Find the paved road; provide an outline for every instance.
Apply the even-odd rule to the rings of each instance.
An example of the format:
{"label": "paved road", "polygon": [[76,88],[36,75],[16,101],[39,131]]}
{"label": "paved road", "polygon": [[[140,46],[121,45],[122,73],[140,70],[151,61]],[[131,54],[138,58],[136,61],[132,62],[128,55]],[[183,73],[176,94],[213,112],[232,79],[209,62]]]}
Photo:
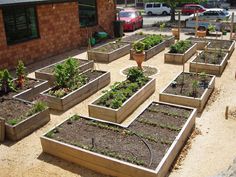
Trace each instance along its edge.
{"label": "paved road", "polygon": [[[155,22],[166,21],[170,20],[170,16],[148,16],[144,15],[144,26],[152,26],[150,25],[157,23]],[[234,12],[235,14],[234,20],[236,23],[236,9],[232,9],[231,8],[230,13]],[[188,18],[188,15],[181,15],[181,20],[184,20]],[[176,14],[176,19],[178,19],[178,17]]]}

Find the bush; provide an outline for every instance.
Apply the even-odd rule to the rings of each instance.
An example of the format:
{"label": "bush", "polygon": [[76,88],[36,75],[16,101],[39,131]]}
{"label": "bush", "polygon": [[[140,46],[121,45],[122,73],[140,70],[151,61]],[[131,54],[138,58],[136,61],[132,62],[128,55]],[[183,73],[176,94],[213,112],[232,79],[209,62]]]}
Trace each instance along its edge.
{"label": "bush", "polygon": [[170,53],[178,53],[182,54],[188,50],[191,46],[192,45],[191,41],[187,40],[183,41],[178,41],[176,44],[172,45],[171,45],[169,54]]}
{"label": "bush", "polygon": [[134,68],[129,69],[127,75],[127,79],[132,82],[135,82],[139,79],[137,78],[144,77],[143,71],[141,69],[133,67]]}

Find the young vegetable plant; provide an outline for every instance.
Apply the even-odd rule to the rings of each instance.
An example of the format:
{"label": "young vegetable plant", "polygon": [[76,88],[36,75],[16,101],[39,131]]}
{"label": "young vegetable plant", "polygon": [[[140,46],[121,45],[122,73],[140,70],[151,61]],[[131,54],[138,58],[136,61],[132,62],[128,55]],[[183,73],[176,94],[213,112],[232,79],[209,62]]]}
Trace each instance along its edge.
{"label": "young vegetable plant", "polygon": [[15,91],[15,86],[13,82],[13,78],[12,77],[7,69],[6,69],[2,71],[0,71],[0,84],[1,92],[5,94],[9,93],[11,91]]}
{"label": "young vegetable plant", "polygon": [[26,68],[22,60],[19,60],[18,63],[16,70],[17,80],[17,86],[20,88],[22,88],[24,85],[26,78]]}

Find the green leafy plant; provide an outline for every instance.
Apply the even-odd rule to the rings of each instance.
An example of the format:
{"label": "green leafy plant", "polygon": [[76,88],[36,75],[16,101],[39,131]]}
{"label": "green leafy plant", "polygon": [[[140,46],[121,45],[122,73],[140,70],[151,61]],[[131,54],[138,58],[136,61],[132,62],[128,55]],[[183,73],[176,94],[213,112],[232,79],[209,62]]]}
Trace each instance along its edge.
{"label": "green leafy plant", "polygon": [[87,79],[84,75],[79,73],[79,65],[78,61],[71,58],[68,58],[64,63],[60,64],[59,64],[55,67],[54,74],[56,80],[55,85],[56,83],[56,89],[49,91],[49,94],[53,95],[57,97],[61,97],[65,96],[68,92],[72,91],[80,87],[85,84],[86,84],[87,80]]}
{"label": "green leafy plant", "polygon": [[162,42],[163,40],[163,39],[162,35],[150,35],[148,36],[140,42],[144,43],[144,50],[147,50]]}
{"label": "green leafy plant", "polygon": [[192,85],[192,96],[195,97],[197,96],[197,90],[199,86],[199,82],[197,80],[193,80]]}
{"label": "green leafy plant", "polygon": [[205,72],[201,72],[199,75],[199,76],[201,80],[201,81],[205,82],[207,77],[206,73]]}
{"label": "green leafy plant", "polygon": [[133,48],[136,53],[142,53],[144,51],[145,45],[143,42],[136,42],[133,44]]}
{"label": "green leafy plant", "polygon": [[26,77],[26,68],[22,60],[19,60],[18,63],[16,70],[17,80],[17,86],[21,88],[23,87]]}
{"label": "green leafy plant", "polygon": [[15,91],[15,87],[13,82],[13,78],[12,77],[7,69],[6,69],[2,71],[0,71],[0,84],[1,92],[7,94],[5,93],[9,93],[11,91]]}
{"label": "green leafy plant", "polygon": [[45,102],[41,101],[37,101],[34,105],[33,103],[33,106],[29,111],[26,116],[28,117],[40,112],[45,110],[47,108],[47,104]]}
{"label": "green leafy plant", "polygon": [[128,71],[127,75],[127,79],[132,82],[135,82],[139,79],[137,78],[144,77],[144,74],[142,70],[138,68],[132,67],[134,68],[130,68]]}
{"label": "green leafy plant", "polygon": [[162,33],[166,25],[165,23],[161,23],[160,26],[160,30]]}
{"label": "green leafy plant", "polygon": [[182,41],[178,41],[176,44],[172,45],[171,45],[169,54],[170,53],[178,53],[182,54],[188,50],[192,45],[191,41],[187,40],[184,41],[180,40]]}

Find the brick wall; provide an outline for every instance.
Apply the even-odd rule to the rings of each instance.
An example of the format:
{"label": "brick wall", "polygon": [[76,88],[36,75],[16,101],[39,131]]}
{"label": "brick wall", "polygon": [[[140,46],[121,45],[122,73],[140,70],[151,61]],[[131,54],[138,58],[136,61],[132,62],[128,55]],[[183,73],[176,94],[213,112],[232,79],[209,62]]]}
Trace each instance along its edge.
{"label": "brick wall", "polygon": [[78,47],[87,43],[87,31],[91,34],[95,31],[102,28],[103,29],[110,34],[113,34],[112,22],[115,18],[114,9],[114,4],[110,4],[108,0],[97,0],[98,12],[98,25],[94,27],[87,28],[80,28],[78,13],[78,2],[60,3],[54,4],[55,9],[51,4],[39,5],[37,7],[37,11],[38,17],[40,38],[32,40],[22,43],[8,46],[6,40],[2,14],[2,10],[0,8],[0,69],[8,67],[9,68],[15,67],[19,59],[24,60],[25,64],[29,64],[43,59]]}

